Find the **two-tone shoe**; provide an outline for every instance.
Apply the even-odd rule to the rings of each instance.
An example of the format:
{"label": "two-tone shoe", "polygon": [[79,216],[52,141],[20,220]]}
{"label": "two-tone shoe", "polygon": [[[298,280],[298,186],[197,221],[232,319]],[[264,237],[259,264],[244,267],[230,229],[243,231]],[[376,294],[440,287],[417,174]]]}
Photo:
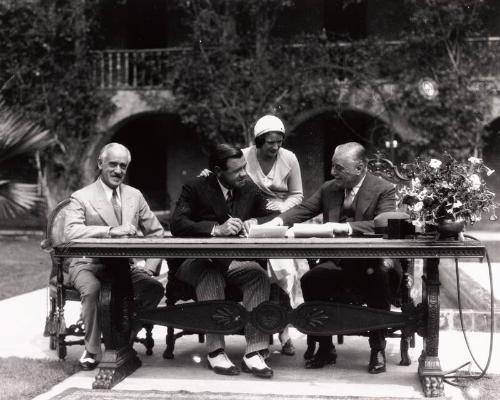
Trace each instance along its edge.
{"label": "two-tone shoe", "polygon": [[207,362],[208,368],[213,370],[215,373],[223,375],[239,375],[240,371],[231,361],[223,349],[219,349],[214,352],[210,353],[207,357]]}
{"label": "two-tone shoe", "polygon": [[273,375],[273,371],[266,363],[262,355],[258,352],[255,352],[247,354],[243,357],[242,364],[242,369],[244,372],[251,373],[256,376],[262,378],[271,378]]}
{"label": "two-tone shoe", "polygon": [[87,351],[85,349],[82,355],[79,360],[79,365],[82,369],[87,371],[92,370],[96,367],[98,363],[96,359],[96,355]]}

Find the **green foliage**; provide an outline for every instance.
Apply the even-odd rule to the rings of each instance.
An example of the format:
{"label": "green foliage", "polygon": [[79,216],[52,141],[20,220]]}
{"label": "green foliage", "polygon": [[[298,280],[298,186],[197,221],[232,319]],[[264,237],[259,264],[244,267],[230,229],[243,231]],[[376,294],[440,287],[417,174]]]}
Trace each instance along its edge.
{"label": "green foliage", "polygon": [[[493,63],[496,53],[488,46],[471,40],[482,34],[480,20],[485,5],[479,0],[456,1],[448,0],[405,0],[412,16],[407,30],[402,32],[401,41],[390,45],[374,38],[348,43],[330,43],[318,36],[297,37],[289,44],[280,43],[271,35],[276,14],[293,3],[286,1],[217,2],[189,0],[177,3],[187,11],[192,25],[193,50],[179,63],[178,78],[172,87],[180,105],[178,111],[184,122],[197,128],[203,136],[216,141],[225,140],[247,145],[251,140],[250,125],[262,114],[272,112],[290,121],[302,112],[323,107],[335,108],[341,113],[343,107],[360,101],[351,97],[361,96],[365,106],[377,103],[387,115],[404,115],[415,132],[420,132],[408,143],[414,155],[424,150],[432,153],[445,149],[458,158],[480,154],[491,101],[492,85],[480,77],[488,74],[487,67]],[[439,95],[431,100],[422,96],[417,89],[418,82],[425,77],[434,79],[438,86]],[[383,91],[386,83],[395,83],[390,94]]]}
{"label": "green foliage", "polygon": [[51,138],[47,130],[43,130],[38,126],[26,120],[22,115],[13,113],[0,98],[0,219],[13,218],[34,208],[37,203],[40,199],[38,193],[38,186],[35,184],[29,184],[17,182],[7,179],[2,170],[7,166],[7,162],[19,156],[25,156],[45,148],[51,143]]}
{"label": "green foliage", "polygon": [[96,139],[96,120],[109,109],[108,102],[98,91],[92,79],[90,50],[98,44],[98,38],[95,34],[98,30],[99,0],[93,0],[82,2],[67,2],[56,0],[44,0],[37,2],[23,2],[1,3],[0,8],[0,42],[5,44],[0,55],[0,82],[7,82],[2,89],[2,94],[7,104],[15,110],[22,110],[31,119],[50,131],[57,145],[45,152],[42,161],[46,181],[45,193],[49,198],[49,203],[53,203],[81,185],[81,169],[82,157],[89,142]]}
{"label": "green foliage", "polygon": [[[388,101],[389,107],[404,111],[411,125],[415,126],[424,135],[412,143],[413,151],[418,154],[425,150],[431,155],[435,155],[445,150],[461,160],[473,154],[479,156],[486,133],[483,128],[487,123],[494,86],[492,82],[485,79],[489,74],[488,65],[494,65],[498,57],[495,49],[473,40],[483,33],[481,27],[481,12],[485,12],[483,2],[478,0],[456,1],[446,1],[428,0],[424,1],[406,0],[412,9],[412,24],[402,36],[404,41],[394,49],[392,58],[400,61],[393,66],[391,78],[398,83],[395,93]],[[438,95],[432,99],[423,98],[415,86],[424,77],[431,78],[437,83]]]}

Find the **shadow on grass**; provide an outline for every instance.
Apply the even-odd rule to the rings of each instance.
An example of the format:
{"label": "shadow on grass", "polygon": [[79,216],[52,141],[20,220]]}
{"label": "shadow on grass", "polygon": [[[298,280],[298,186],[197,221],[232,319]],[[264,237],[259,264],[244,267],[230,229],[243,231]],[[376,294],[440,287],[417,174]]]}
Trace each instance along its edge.
{"label": "shadow on grass", "polygon": [[12,357],[0,359],[0,382],[1,386],[0,393],[1,400],[27,400],[47,391],[53,386],[79,370],[79,366],[75,363],[63,362],[56,360],[41,360]]}

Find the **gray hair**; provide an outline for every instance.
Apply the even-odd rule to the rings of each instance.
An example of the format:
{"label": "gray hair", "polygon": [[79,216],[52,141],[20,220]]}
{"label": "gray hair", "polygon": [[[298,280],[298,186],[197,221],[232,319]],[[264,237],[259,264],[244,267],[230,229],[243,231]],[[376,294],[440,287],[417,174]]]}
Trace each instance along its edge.
{"label": "gray hair", "polygon": [[357,142],[347,142],[336,147],[334,152],[345,154],[350,154],[355,161],[362,161],[365,165],[368,161],[367,157],[366,150],[363,145]]}
{"label": "gray hair", "polygon": [[99,161],[103,161],[102,160],[106,154],[106,153],[115,148],[123,150],[127,153],[129,161],[130,164],[131,160],[131,154],[128,148],[121,144],[120,143],[112,142],[113,143],[109,143],[102,147],[99,154],[98,159]]}

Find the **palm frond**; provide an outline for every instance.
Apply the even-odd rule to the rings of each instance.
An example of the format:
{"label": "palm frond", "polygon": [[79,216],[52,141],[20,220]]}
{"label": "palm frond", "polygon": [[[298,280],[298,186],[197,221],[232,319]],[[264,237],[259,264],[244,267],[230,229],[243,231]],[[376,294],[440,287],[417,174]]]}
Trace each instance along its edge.
{"label": "palm frond", "polygon": [[43,130],[37,125],[31,122],[27,121],[23,115],[15,113],[8,108],[2,100],[0,100],[0,163],[19,155],[36,151],[41,150],[50,145],[53,141],[48,130]]}
{"label": "palm frond", "polygon": [[0,180],[0,219],[4,219],[13,218],[32,209],[40,201],[40,197],[38,194],[38,185],[34,184],[17,183],[7,180]]}

